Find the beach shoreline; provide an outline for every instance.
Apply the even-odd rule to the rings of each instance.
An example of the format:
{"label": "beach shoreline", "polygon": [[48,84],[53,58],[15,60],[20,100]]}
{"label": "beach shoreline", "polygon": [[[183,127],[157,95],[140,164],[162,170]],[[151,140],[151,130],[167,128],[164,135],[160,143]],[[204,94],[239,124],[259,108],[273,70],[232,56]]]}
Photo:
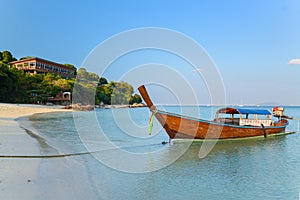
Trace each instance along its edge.
{"label": "beach shoreline", "polygon": [[26,155],[40,155],[41,142],[39,137],[37,133],[30,133],[34,130],[27,130],[28,126],[24,127],[19,119],[25,118],[29,122],[29,117],[35,114],[38,114],[54,112],[69,112],[73,110],[65,110],[59,107],[53,107],[36,105],[24,104],[14,104],[0,103],[0,158],[9,155],[13,156]]}
{"label": "beach shoreline", "polygon": [[[65,110],[59,107],[42,106],[38,105],[22,104],[14,104],[0,103],[0,177],[0,199],[39,199],[41,194],[39,185],[34,182],[39,179],[40,173],[40,168],[42,164],[42,159],[30,158],[30,156],[37,156],[41,155],[41,146],[40,141],[30,135],[26,129],[25,130],[17,120],[22,117],[28,117],[34,114],[40,113],[59,112],[67,112],[71,111]],[[19,158],[23,156],[29,158]]]}
{"label": "beach shoreline", "polygon": [[30,104],[14,104],[4,103],[0,103],[0,119],[16,119],[21,117],[30,116],[34,114],[40,113],[57,112],[68,112],[72,110],[70,110],[62,109],[65,107],[61,106],[49,106]]}

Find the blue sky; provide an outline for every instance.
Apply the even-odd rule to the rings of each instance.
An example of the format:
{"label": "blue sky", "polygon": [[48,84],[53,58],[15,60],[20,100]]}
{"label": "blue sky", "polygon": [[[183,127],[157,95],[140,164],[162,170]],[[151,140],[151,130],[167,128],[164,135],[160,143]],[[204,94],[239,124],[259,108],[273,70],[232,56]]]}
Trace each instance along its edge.
{"label": "blue sky", "polygon": [[[176,30],[194,39],[205,49],[217,66],[223,80],[226,91],[227,102],[233,104],[261,104],[275,102],[290,105],[300,104],[300,95],[299,91],[300,83],[300,60],[292,61],[299,64],[287,64],[293,59],[300,59],[300,0],[256,0],[246,1],[236,0],[218,1],[214,0],[190,1],[112,1],[62,1],[56,0],[42,1],[26,0],[28,1],[0,0],[1,9],[0,16],[1,21],[0,42],[0,51],[9,50],[18,58],[25,56],[36,56],[62,63],[70,63],[80,67],[87,55],[99,44],[111,36],[130,29],[145,27],[159,27]],[[106,74],[108,79],[114,79],[114,74],[119,71],[110,70],[110,74]],[[209,103],[206,99],[201,103]]]}

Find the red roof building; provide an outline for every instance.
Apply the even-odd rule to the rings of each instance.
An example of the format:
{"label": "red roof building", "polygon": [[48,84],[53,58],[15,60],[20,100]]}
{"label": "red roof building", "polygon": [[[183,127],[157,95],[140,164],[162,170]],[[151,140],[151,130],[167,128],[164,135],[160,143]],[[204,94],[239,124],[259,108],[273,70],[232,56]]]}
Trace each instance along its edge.
{"label": "red roof building", "polygon": [[36,74],[43,74],[52,73],[56,75],[60,75],[63,78],[75,78],[75,71],[76,69],[64,65],[36,57],[32,57],[34,58],[27,58],[22,60],[10,62],[10,66],[15,67],[19,70],[23,70],[25,73]]}

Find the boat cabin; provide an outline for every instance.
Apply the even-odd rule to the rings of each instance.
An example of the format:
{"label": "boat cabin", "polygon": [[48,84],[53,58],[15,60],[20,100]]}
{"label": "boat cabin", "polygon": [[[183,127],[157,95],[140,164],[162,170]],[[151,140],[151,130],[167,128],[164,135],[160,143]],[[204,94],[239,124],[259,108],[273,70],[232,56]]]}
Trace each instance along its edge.
{"label": "boat cabin", "polygon": [[[215,121],[222,124],[229,124],[243,126],[271,126],[275,124],[272,120],[272,114],[269,110],[265,109],[257,109],[241,108],[237,108],[228,107],[220,109],[216,112],[216,116]],[[230,115],[229,117],[227,116]]]}

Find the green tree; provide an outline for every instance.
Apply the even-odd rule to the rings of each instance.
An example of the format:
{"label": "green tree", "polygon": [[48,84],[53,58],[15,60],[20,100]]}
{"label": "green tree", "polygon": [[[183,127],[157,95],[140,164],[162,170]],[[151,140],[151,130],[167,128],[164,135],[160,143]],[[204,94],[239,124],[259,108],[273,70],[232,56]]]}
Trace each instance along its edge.
{"label": "green tree", "polygon": [[56,80],[54,84],[55,86],[59,87],[61,91],[69,91],[71,90],[71,86],[68,80],[62,78],[57,80]]}
{"label": "green tree", "polygon": [[7,65],[3,64],[5,63],[0,62],[0,85],[1,83],[1,77],[7,77],[8,76],[7,73],[8,68]]}
{"label": "green tree", "polygon": [[[95,103],[95,89],[96,89],[94,85],[91,84],[81,83],[80,82],[75,85],[74,86],[72,92],[73,90],[73,103],[77,104],[86,105],[94,105]],[[96,101],[97,103],[97,100]]]}
{"label": "green tree", "polygon": [[10,75],[8,66],[6,64],[2,63],[0,63],[0,101],[2,101],[6,102],[8,101],[4,101],[4,97],[5,98],[7,94],[7,90],[11,88],[10,87],[12,83],[9,84],[10,79],[9,75]]}
{"label": "green tree", "polygon": [[99,101],[100,104],[101,102],[105,104],[111,104],[111,95],[113,91],[113,87],[112,87],[108,84],[104,85],[101,85],[97,87],[97,94],[96,94]]}
{"label": "green tree", "polygon": [[67,64],[63,64],[66,66],[74,69],[77,69],[74,65],[66,63]]}
{"label": "green tree", "polygon": [[63,64],[66,66],[74,69],[74,75],[78,74],[77,73],[77,69],[74,65],[70,64]]}
{"label": "green tree", "polygon": [[46,86],[50,86],[54,85],[54,81],[56,80],[56,76],[54,74],[50,73],[49,73],[45,75],[43,79],[43,84]]}
{"label": "green tree", "polygon": [[[129,104],[142,102],[139,95],[133,95],[133,87],[124,81],[118,82],[111,81],[108,83],[107,79],[103,77],[99,78],[97,74],[88,71],[84,68],[78,69],[77,79],[78,83],[75,85],[75,79],[63,79],[62,77],[49,73],[45,75],[43,74],[30,74],[24,73],[24,71],[9,67],[8,63],[16,60],[9,51],[0,52],[0,102],[23,103],[31,103],[46,102],[51,97],[55,97],[60,91],[72,91],[75,96],[77,95],[82,102],[77,102],[83,104],[90,104],[103,102],[105,104]],[[76,69],[72,64],[64,64],[67,66]],[[30,58],[29,56],[21,58],[22,59]]]}
{"label": "green tree", "polygon": [[97,74],[90,72],[89,72],[84,68],[80,68],[79,70],[78,68],[77,74],[77,78],[82,79],[83,81],[83,79],[87,82],[94,82],[98,83],[99,79],[99,76]]}
{"label": "green tree", "polygon": [[129,84],[125,82],[121,81],[122,82],[117,82],[115,83],[115,87],[113,88],[113,92],[111,96],[111,104],[115,104],[115,105],[119,104],[123,105],[126,104],[130,104],[131,97],[133,92],[134,91],[132,86]]}
{"label": "green tree", "polygon": [[102,77],[99,79],[99,81],[98,85],[101,85],[108,84],[108,82],[106,78]]}
{"label": "green tree", "polygon": [[130,104],[139,103],[143,102],[142,101],[141,97],[137,94],[135,94],[131,97],[130,102]]}
{"label": "green tree", "polygon": [[14,102],[12,103],[18,102],[22,102],[23,100],[22,96],[24,93],[21,88],[23,81],[24,75],[25,77],[24,72],[18,70],[13,68],[9,68],[7,64],[1,63],[0,64],[1,71],[0,82],[0,101],[3,102]]}
{"label": "green tree", "polygon": [[30,58],[35,58],[31,56],[26,56],[21,58],[18,60],[22,60]]}
{"label": "green tree", "polygon": [[13,57],[11,53],[8,51],[3,51],[2,54],[2,62],[4,63],[8,63],[14,61],[18,60],[17,59]]}

